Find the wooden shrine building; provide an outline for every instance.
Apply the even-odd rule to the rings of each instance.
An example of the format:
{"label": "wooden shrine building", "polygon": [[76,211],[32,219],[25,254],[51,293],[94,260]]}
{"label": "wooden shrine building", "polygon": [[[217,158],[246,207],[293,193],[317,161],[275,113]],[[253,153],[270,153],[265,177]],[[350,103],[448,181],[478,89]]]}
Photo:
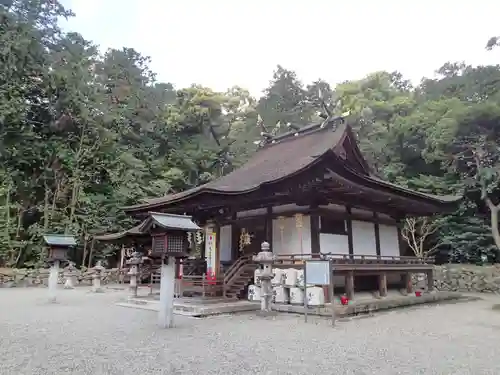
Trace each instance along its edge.
{"label": "wooden shrine building", "polygon": [[217,276],[233,264],[242,264],[259,251],[262,241],[270,242],[273,253],[280,259],[302,259],[328,253],[339,259],[401,259],[403,248],[400,231],[401,220],[408,216],[428,216],[438,213],[454,211],[461,197],[453,196],[436,196],[410,190],[384,181],[374,176],[358,147],[351,127],[341,118],[330,118],[320,124],[315,124],[277,136],[268,138],[246,164],[219,179],[183,192],[149,200],[144,203],[124,208],[128,214],[138,217],[145,217],[149,211],[191,215],[197,223],[205,228],[205,254],[208,272]]}

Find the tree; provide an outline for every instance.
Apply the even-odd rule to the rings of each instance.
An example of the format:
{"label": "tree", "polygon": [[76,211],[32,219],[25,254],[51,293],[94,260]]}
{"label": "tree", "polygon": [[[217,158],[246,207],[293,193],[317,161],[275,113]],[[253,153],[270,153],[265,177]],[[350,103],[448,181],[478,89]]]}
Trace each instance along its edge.
{"label": "tree", "polygon": [[309,109],[306,92],[303,87],[303,85],[297,78],[295,72],[286,69],[279,65],[273,74],[273,78],[270,83],[269,87],[264,90],[264,95],[259,101],[257,108],[266,125],[273,126],[278,122],[282,125],[284,130],[287,123],[292,123],[298,125],[305,125],[310,123],[312,114]]}
{"label": "tree", "polygon": [[431,246],[429,246],[429,241],[433,235],[438,229],[438,225],[436,221],[431,218],[427,217],[420,218],[416,217],[410,217],[405,219],[404,227],[401,233],[403,237],[415,255],[420,258],[425,258],[433,255],[438,249],[439,251],[440,242],[436,242]]}

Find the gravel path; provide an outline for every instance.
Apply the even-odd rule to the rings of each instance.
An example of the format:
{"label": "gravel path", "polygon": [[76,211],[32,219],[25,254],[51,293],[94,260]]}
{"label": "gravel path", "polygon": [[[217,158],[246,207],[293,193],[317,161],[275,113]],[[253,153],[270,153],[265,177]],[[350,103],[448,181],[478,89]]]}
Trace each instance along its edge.
{"label": "gravel path", "polygon": [[2,289],[0,295],[0,375],[75,374],[118,374],[122,375],[177,374],[222,374],[227,375],[264,374],[305,374],[310,375],[365,374],[374,375],[411,374],[472,374],[477,375],[500,374],[499,348],[500,330],[500,312],[491,311],[492,300],[424,307],[383,314],[372,317],[341,322],[332,330],[328,321],[313,318],[306,324],[301,317],[282,315],[273,319],[258,318],[251,314],[196,319],[176,316],[176,328],[169,330],[159,330],[156,325],[156,314],[152,312],[115,306],[115,302],[124,296],[123,292],[111,291],[97,295],[81,289],[60,291],[60,304],[50,305],[45,302],[46,289]]}

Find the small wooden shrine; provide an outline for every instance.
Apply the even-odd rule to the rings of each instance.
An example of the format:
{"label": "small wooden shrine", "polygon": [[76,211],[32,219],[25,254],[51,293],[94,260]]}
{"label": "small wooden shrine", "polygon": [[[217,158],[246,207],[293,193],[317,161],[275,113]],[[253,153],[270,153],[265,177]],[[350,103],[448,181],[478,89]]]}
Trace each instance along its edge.
{"label": "small wooden shrine", "polygon": [[[150,211],[192,215],[195,221],[204,228],[202,258],[206,260],[206,272],[215,278],[221,279],[225,294],[233,297],[239,294],[252,279],[255,268],[250,257],[259,251],[261,242],[271,243],[271,250],[281,264],[292,264],[298,266],[303,259],[330,256],[346,274],[335,285],[343,285],[353,293],[354,287],[353,273],[376,276],[383,270],[397,268],[398,277],[410,269],[414,272],[430,272],[429,261],[404,258],[400,229],[402,220],[408,216],[425,216],[454,211],[461,197],[431,195],[407,189],[382,180],[373,174],[358,147],[352,129],[341,117],[329,118],[325,121],[273,137],[267,137],[259,149],[246,164],[226,175],[207,184],[182,192],[148,200],[144,203],[124,208],[128,214],[144,218]],[[359,271],[347,264],[360,264]]]}

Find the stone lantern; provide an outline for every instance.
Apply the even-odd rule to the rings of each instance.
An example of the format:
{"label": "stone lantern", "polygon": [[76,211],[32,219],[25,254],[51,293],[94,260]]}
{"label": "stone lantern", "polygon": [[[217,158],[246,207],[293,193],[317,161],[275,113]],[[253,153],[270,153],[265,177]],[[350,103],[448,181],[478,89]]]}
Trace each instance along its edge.
{"label": "stone lantern", "polygon": [[139,268],[143,261],[142,253],[135,251],[137,252],[134,252],[129,260],[127,260],[126,264],[130,266],[130,270],[129,270],[128,274],[130,277],[130,290],[131,290],[134,297],[137,297],[138,282]]}
{"label": "stone lantern", "polygon": [[152,250],[150,254],[151,258],[161,259],[160,303],[159,316],[159,325],[163,328],[171,328],[173,325],[173,310],[175,290],[176,268],[176,264],[179,260],[188,256],[189,248],[188,233],[200,231],[202,229],[193,222],[190,216],[159,213],[149,213],[149,216],[142,226],[142,230],[150,233],[152,238]]}
{"label": "stone lantern", "polygon": [[69,262],[69,265],[65,268],[64,273],[65,281],[64,288],[67,289],[74,289],[77,283],[77,270],[74,262]]}
{"label": "stone lantern", "polygon": [[95,266],[92,268],[94,272],[92,275],[92,291],[96,293],[100,293],[103,292],[101,285],[103,274],[105,267],[102,266],[101,261],[97,261]]}
{"label": "stone lantern", "polygon": [[70,248],[76,245],[76,241],[74,237],[69,235],[49,234],[43,236],[44,241],[48,248],[48,253],[47,262],[50,266],[50,271],[48,283],[49,295],[49,302],[56,302],[57,285],[58,281],[60,266],[63,263],[67,261],[67,253]]}
{"label": "stone lantern", "polygon": [[274,275],[272,271],[272,266],[274,262],[274,255],[270,250],[270,246],[268,242],[263,242],[261,245],[261,250],[258,254],[253,257],[253,261],[260,264],[261,266],[260,274],[258,275],[261,285],[261,307],[260,314],[265,316],[272,314],[271,308],[272,292],[271,280],[273,279]]}

